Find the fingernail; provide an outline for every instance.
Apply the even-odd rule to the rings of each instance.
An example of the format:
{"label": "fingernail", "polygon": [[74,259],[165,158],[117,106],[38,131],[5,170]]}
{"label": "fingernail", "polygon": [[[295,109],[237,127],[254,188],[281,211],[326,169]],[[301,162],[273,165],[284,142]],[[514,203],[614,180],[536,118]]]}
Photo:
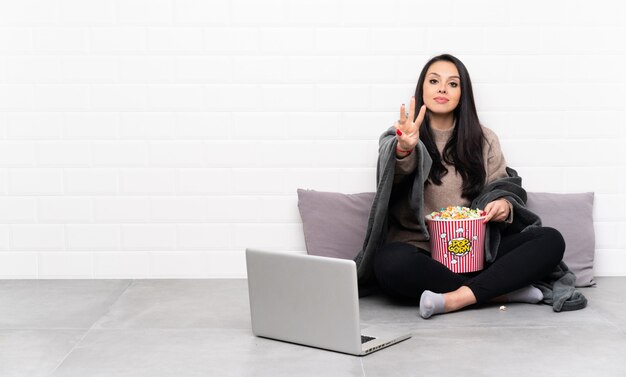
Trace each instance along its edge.
{"label": "fingernail", "polygon": [[396,133],[398,136],[402,136],[402,133],[400,129],[398,129],[397,128]]}

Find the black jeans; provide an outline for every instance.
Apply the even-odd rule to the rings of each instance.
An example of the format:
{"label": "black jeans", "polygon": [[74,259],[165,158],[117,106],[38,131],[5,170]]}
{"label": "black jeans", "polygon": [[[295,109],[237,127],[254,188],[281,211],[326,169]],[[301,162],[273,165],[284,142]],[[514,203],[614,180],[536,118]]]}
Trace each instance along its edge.
{"label": "black jeans", "polygon": [[418,301],[424,290],[430,290],[437,293],[451,292],[462,286],[467,286],[472,290],[477,300],[477,304],[485,303],[494,298],[521,288],[549,274],[563,258],[565,243],[563,237],[556,229],[548,227],[536,227],[523,232],[503,236],[494,262],[481,271],[463,274],[454,273],[445,266],[432,258],[429,252],[404,242],[393,242],[383,245],[376,253],[374,265],[375,275],[381,289],[387,294],[394,297]]}

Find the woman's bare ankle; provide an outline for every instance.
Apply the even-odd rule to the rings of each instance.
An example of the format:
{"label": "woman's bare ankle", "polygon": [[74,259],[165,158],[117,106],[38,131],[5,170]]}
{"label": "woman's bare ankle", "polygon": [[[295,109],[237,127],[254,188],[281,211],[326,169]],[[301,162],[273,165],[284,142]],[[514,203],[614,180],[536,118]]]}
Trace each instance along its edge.
{"label": "woman's bare ankle", "polygon": [[444,302],[445,300],[444,310],[446,313],[458,310],[473,304],[477,302],[475,296],[473,292],[468,286],[462,286],[455,291],[449,292],[444,294]]}

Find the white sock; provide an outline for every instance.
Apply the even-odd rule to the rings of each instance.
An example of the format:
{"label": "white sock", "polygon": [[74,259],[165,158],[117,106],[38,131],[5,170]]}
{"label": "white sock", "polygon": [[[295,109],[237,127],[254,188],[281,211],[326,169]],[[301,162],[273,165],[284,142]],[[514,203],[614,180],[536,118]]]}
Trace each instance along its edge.
{"label": "white sock", "polygon": [[531,285],[520,289],[509,293],[505,295],[509,302],[515,302],[534,303],[532,304],[539,303],[543,299],[543,295],[541,291],[537,288]]}
{"label": "white sock", "polygon": [[445,308],[445,302],[443,294],[438,294],[428,290],[425,290],[422,294],[420,300],[419,310],[420,316],[426,319],[430,317],[435,314],[443,313]]}

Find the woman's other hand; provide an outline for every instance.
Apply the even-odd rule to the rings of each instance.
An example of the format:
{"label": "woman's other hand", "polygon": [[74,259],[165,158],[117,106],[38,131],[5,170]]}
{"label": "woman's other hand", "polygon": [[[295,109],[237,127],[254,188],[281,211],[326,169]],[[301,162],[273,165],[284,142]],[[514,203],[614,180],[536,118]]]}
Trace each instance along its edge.
{"label": "woman's other hand", "polygon": [[490,221],[502,222],[506,220],[509,216],[510,209],[509,202],[505,199],[501,198],[491,202],[487,204],[485,208],[486,216],[484,220],[484,224]]}
{"label": "woman's other hand", "polygon": [[395,124],[396,132],[398,143],[398,148],[399,148],[405,151],[413,151],[419,140],[419,128],[424,118],[426,110],[426,105],[423,105],[414,121],[413,120],[415,116],[415,97],[411,97],[410,106],[408,117],[404,104],[401,105],[400,112],[400,119]]}

